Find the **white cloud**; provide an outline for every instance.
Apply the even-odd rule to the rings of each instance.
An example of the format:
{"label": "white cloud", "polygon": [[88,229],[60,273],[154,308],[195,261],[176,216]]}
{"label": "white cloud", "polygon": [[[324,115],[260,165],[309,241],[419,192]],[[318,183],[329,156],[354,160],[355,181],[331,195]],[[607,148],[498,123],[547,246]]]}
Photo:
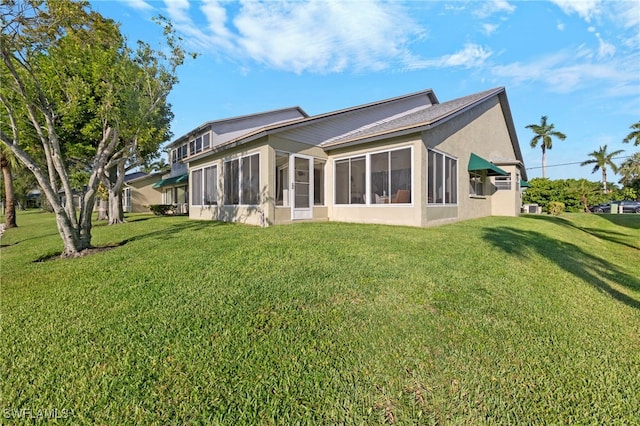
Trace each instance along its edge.
{"label": "white cloud", "polygon": [[569,93],[586,87],[595,88],[637,86],[637,78],[639,67],[635,62],[638,58],[630,59],[615,59],[602,63],[594,61],[594,53],[583,47],[579,47],[576,51],[565,51],[548,55],[528,63],[518,62],[506,65],[496,66],[491,69],[493,75],[502,79],[508,78],[515,84],[525,84],[533,82],[544,83],[552,93]]}
{"label": "white cloud", "polygon": [[601,6],[603,2],[600,0],[550,0],[562,9],[564,13],[570,15],[575,13],[587,22],[591,22],[592,19],[602,14]]}
{"label": "white cloud", "polygon": [[493,15],[497,13],[511,13],[515,11],[515,6],[511,5],[507,0],[493,0],[489,1],[485,1],[478,3],[482,6],[474,12],[475,15],[482,18],[487,17]]}
{"label": "white cloud", "polygon": [[134,9],[141,10],[151,10],[155,8],[144,0],[121,0],[125,3],[130,7]]}
{"label": "white cloud", "polygon": [[598,57],[601,59],[609,57],[614,57],[616,50],[615,46],[603,40],[600,33],[595,33],[596,36],[599,42]]}
{"label": "white cloud", "polygon": [[427,68],[443,68],[452,67],[475,68],[483,66],[486,60],[494,53],[489,49],[476,44],[469,43],[461,50],[455,53],[442,56],[438,58],[422,60],[416,59],[407,64],[407,69],[411,70]]}
{"label": "white cloud", "polygon": [[560,21],[557,25],[557,29],[560,31],[564,31],[565,27],[565,24],[561,22]]}
{"label": "white cloud", "polygon": [[370,0],[354,2],[330,2],[313,0],[306,2],[265,2],[247,1],[241,2],[234,15],[230,16],[226,4],[211,0],[205,1],[200,9],[209,25],[198,26],[186,15],[188,3],[183,0],[179,2],[167,1],[167,11],[179,30],[185,33],[202,48],[255,61],[273,68],[301,73],[306,71],[323,73],[338,72],[348,69],[360,70],[369,69],[376,70],[384,68],[410,54],[406,46],[409,42],[424,36],[424,32],[411,18],[399,4]]}
{"label": "white cloud", "polygon": [[492,24],[484,23],[486,24],[482,24],[482,28],[485,35],[490,35],[495,32],[498,28],[499,26],[496,24]]}

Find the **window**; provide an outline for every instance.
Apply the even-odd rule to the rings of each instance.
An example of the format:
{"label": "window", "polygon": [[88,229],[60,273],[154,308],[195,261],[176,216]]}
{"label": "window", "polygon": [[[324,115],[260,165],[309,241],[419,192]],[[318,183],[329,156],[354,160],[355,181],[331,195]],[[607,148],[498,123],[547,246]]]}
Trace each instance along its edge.
{"label": "window", "polygon": [[369,154],[335,161],[335,204],[386,204],[393,203],[408,204],[412,202],[412,148],[397,149]]}
{"label": "window", "polygon": [[259,204],[259,154],[252,155],[243,157],[239,159],[229,160],[224,163],[224,205],[250,204]]}
{"label": "window", "polygon": [[457,160],[445,154],[432,150],[428,150],[427,185],[427,200],[428,204],[453,204],[457,203]]}
{"label": "window", "polygon": [[276,206],[289,206],[289,154],[282,152],[276,152],[276,168],[275,172],[276,182]]}
{"label": "window", "polygon": [[470,182],[469,191],[470,195],[482,196],[484,195],[485,179],[485,175],[479,172],[469,171],[470,178]]}
{"label": "window", "polygon": [[179,159],[186,158],[187,156],[187,145],[186,143],[181,146],[181,157],[180,155]]}
{"label": "window", "polygon": [[217,204],[217,166],[212,166],[204,168],[203,185],[204,190],[203,193],[204,198],[202,203],[205,205],[213,205]]}
{"label": "window", "polygon": [[496,189],[501,190],[511,190],[511,174],[508,174],[508,176],[496,176],[495,179],[495,183]]}
{"label": "window", "polygon": [[179,204],[183,203],[186,204],[188,203],[188,185],[184,185],[186,186],[180,186],[172,189],[175,191],[175,202]]}
{"label": "window", "polygon": [[240,203],[239,196],[239,159],[224,162],[224,205],[236,205]]}
{"label": "window", "polygon": [[370,202],[374,204],[399,203],[411,203],[411,148],[405,148],[405,149],[389,151],[371,154],[370,163],[370,174],[371,190],[372,194]]}
{"label": "window", "polygon": [[197,153],[201,151],[202,151],[202,137],[197,137],[195,141],[195,152]]}
{"label": "window", "polygon": [[324,190],[324,175],[325,161],[318,159],[314,159],[313,171],[314,191],[314,205],[325,205]]}
{"label": "window", "polygon": [[241,197],[240,204],[246,204],[255,205],[259,203],[259,157],[258,153],[253,155],[242,158],[241,173],[242,178],[241,189]]}
{"label": "window", "polygon": [[366,178],[366,165],[365,156],[361,156],[340,160],[336,160],[335,165],[335,204],[365,204]]}
{"label": "window", "polygon": [[168,188],[163,191],[164,203],[165,204],[173,204],[175,203],[174,194],[174,188]]}
{"label": "window", "polygon": [[207,133],[202,136],[202,148],[204,149],[208,149],[210,146],[210,133]]}
{"label": "window", "polygon": [[132,211],[132,202],[131,197],[132,199],[131,188],[129,187],[125,187],[123,192],[123,211],[130,212]]}
{"label": "window", "polygon": [[203,169],[201,169],[192,171],[191,182],[192,191],[191,189],[192,198],[191,205],[202,205],[202,198],[203,188],[202,183]]}
{"label": "window", "polygon": [[172,164],[177,162],[177,154],[178,154],[176,149],[172,149],[170,154],[171,158],[171,162]]}
{"label": "window", "polygon": [[195,140],[193,140],[189,142],[189,155],[191,155],[195,154]]}

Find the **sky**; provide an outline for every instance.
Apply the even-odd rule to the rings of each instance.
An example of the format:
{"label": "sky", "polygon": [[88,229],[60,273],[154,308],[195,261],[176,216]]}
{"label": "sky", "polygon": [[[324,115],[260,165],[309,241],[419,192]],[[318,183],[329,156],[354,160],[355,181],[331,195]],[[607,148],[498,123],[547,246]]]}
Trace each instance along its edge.
{"label": "sky", "polygon": [[[162,32],[152,18],[161,14],[170,19],[188,50],[198,53],[197,59],[190,59],[178,70],[179,81],[169,98],[175,116],[171,129],[175,138],[208,121],[299,105],[311,116],[432,88],[440,103],[496,87],[505,86],[529,180],[542,176],[540,147],[530,148],[533,133],[525,126],[539,123],[542,116],[568,137],[563,142],[554,138],[552,150],[547,151],[547,177],[553,179],[584,178],[599,182],[602,172],[592,173],[593,166],[579,166],[599,147],[607,144],[607,151],[624,150],[613,162],[619,163],[640,149],[622,141],[640,119],[640,2],[607,0],[491,1],[399,1],[357,0],[280,1],[92,0],[91,8],[121,24],[121,31],[132,45],[138,39],[157,46]],[[620,177],[608,172],[608,182],[617,182]]]}

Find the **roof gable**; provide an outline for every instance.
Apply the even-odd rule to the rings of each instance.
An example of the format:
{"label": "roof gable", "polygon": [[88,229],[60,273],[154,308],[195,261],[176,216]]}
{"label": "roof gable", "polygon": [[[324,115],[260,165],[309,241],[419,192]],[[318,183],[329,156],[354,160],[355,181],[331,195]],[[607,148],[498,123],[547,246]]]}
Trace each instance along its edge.
{"label": "roof gable", "polygon": [[418,131],[422,128],[429,127],[433,127],[446,121],[482,102],[504,91],[504,88],[497,88],[459,98],[416,111],[364,128],[359,131],[323,143],[322,146],[327,148],[371,138],[376,136],[381,137],[393,132],[405,130]]}
{"label": "roof gable", "polygon": [[195,129],[184,135],[172,142],[171,146],[175,146],[187,142],[200,135],[207,132],[212,131],[212,146],[223,144],[228,141],[252,133],[256,130],[266,126],[277,125],[288,122],[303,119],[308,117],[307,113],[298,106],[234,117],[206,122]]}
{"label": "roof gable", "polygon": [[431,89],[420,92],[350,108],[310,117],[297,123],[279,128],[272,131],[280,136],[312,145],[318,145],[342,138],[359,131],[409,114],[429,108],[439,102]]}

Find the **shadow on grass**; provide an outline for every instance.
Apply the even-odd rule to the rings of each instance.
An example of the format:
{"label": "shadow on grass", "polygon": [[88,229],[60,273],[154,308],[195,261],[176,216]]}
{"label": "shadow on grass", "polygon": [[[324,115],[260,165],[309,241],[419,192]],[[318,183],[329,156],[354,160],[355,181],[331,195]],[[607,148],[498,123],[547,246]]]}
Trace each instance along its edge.
{"label": "shadow on grass", "polygon": [[36,236],[18,240],[9,244],[1,244],[0,247],[7,247],[14,246],[20,243],[31,240],[35,240],[44,238],[56,235],[60,235],[59,234],[58,232],[54,232],[52,233],[44,234],[40,234]]}
{"label": "shadow on grass", "polygon": [[632,297],[613,288],[608,282],[613,282],[636,292],[640,291],[640,279],[621,271],[614,265],[602,259],[587,253],[579,247],[573,244],[559,241],[537,232],[507,227],[487,229],[483,238],[510,255],[528,257],[532,250],[543,256],[550,262],[554,263],[566,271],[587,282],[599,290],[605,292],[615,299],[633,308],[640,310],[640,302]]}
{"label": "shadow on grass", "polygon": [[189,230],[195,231],[216,226],[224,226],[229,224],[216,221],[194,221],[190,220],[174,225],[170,227],[134,236],[121,241],[118,245],[121,246],[131,242],[156,237],[160,237],[165,240],[176,238],[176,233]]}
{"label": "shadow on grass", "polygon": [[619,226],[626,227],[634,229],[640,229],[640,214],[627,213],[619,214],[608,214],[597,214],[601,217],[609,221],[614,224]]}
{"label": "shadow on grass", "polygon": [[[625,246],[633,249],[640,250],[640,242],[636,245],[632,244],[625,240],[625,237],[628,238],[628,234],[597,228],[586,228],[578,227],[570,221],[562,217],[546,216],[538,215],[540,216],[528,216],[528,218],[546,221],[559,225],[567,227],[587,233],[601,239]],[[633,221],[625,220],[618,220],[620,221],[611,220],[611,222],[617,225],[627,227],[634,229],[638,229],[638,227],[629,225]],[[600,215],[603,216],[623,216],[621,215]],[[640,216],[637,219],[638,224],[640,224]]]}
{"label": "shadow on grass", "polygon": [[[160,238],[163,240],[168,240],[176,238],[176,234],[183,231],[192,230],[196,231],[202,229],[209,228],[213,226],[223,226],[228,224],[220,222],[204,221],[186,221],[181,223],[165,228],[150,232],[139,234],[115,243],[100,245],[96,245],[83,251],[79,256],[68,258],[71,259],[88,255],[97,254],[123,246],[128,243],[154,237]],[[62,250],[44,255],[33,260],[34,263],[43,262],[51,260],[61,259]]]}

